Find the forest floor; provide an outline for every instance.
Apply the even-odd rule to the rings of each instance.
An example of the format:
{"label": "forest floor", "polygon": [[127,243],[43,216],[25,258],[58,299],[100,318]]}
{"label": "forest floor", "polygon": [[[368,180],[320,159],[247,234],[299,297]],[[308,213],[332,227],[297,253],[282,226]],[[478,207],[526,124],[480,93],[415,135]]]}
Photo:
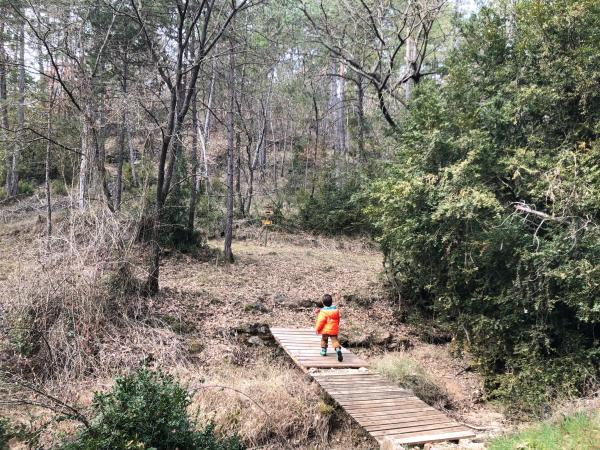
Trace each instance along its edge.
{"label": "forest floor", "polygon": [[[364,449],[375,448],[374,442],[338,408],[334,407],[270,339],[267,326],[313,327],[314,309],[325,292],[334,294],[342,311],[341,338],[362,358],[375,363],[385,354],[395,354],[411,360],[445,390],[452,406],[448,413],[458,420],[491,433],[504,429],[504,418],[495,408],[483,401],[482,381],[465,358],[454,356],[451,344],[440,339],[426,327],[404,324],[398,320],[398,307],[383,288],[381,253],[366,240],[271,233],[266,247],[256,229],[238,231],[233,247],[236,263],[228,266],[214,257],[203,260],[173,251],[165,256],[161,274],[161,292],[146,305],[149,320],[143,327],[123,328],[104,337],[95,358],[100,367],[93,374],[64,382],[58,379],[48,383],[46,389],[68,402],[89,406],[93,391],[108,389],[114,377],[142,362],[171,373],[196,390],[193,407],[199,407],[201,420],[213,420],[223,432],[237,431],[247,445],[256,448],[303,448]],[[0,289],[12,282],[25,265],[36,263],[43,223],[33,216],[0,225]],[[221,248],[221,241],[209,241],[209,247]],[[0,301],[0,308],[9,308],[9,298]],[[30,410],[20,418],[32,415]]]}

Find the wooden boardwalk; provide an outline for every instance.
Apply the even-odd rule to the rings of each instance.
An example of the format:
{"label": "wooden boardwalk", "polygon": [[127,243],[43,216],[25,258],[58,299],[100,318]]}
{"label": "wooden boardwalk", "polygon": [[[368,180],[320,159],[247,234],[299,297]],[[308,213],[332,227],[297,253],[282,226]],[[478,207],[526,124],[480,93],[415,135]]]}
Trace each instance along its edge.
{"label": "wooden boardwalk", "polygon": [[344,359],[342,363],[338,362],[332,350],[326,358],[319,355],[319,338],[312,329],[271,328],[271,332],[277,341],[303,371],[307,373],[361,426],[382,445],[387,441],[394,444],[405,445],[416,445],[433,442],[471,438],[475,436],[472,431],[456,422],[441,412],[424,403],[410,392],[391,383],[381,376],[365,370],[335,370],[366,367],[367,363],[346,349],[343,350]]}
{"label": "wooden boardwalk", "polygon": [[367,363],[356,356],[344,348],[343,353],[344,359],[341,363],[337,361],[337,356],[331,347],[326,357],[320,356],[320,336],[316,335],[314,330],[310,329],[299,329],[271,328],[271,332],[276,340],[300,368],[306,372],[312,368],[355,368],[366,367]]}

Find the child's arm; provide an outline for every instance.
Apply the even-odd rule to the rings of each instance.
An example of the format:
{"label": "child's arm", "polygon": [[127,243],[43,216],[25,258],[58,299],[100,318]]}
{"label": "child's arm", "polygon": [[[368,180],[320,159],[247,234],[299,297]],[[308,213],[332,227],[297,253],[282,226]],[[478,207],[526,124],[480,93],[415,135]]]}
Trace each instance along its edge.
{"label": "child's arm", "polygon": [[321,312],[318,313],[316,324],[316,333],[319,334],[320,334],[326,322],[326,318],[324,314],[321,314]]}

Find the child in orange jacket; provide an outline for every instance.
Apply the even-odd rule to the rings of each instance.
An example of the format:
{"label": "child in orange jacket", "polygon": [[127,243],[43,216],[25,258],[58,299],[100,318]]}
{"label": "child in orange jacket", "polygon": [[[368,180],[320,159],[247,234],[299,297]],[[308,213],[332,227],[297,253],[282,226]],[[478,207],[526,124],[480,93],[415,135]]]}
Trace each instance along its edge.
{"label": "child in orange jacket", "polygon": [[330,294],[325,294],[322,301],[324,306],[318,312],[316,323],[316,333],[321,335],[321,356],[327,356],[328,339],[331,338],[331,342],[337,354],[337,359],[341,362],[343,361],[343,357],[340,344],[338,338],[339,329],[340,313],[336,306],[333,305],[333,300]]}

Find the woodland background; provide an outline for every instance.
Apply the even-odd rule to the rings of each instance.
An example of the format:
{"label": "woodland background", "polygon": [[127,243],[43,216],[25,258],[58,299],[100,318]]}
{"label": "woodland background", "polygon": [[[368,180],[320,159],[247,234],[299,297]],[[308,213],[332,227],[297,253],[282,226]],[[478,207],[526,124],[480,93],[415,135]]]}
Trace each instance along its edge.
{"label": "woodland background", "polygon": [[[249,0],[122,1],[10,0],[0,3],[0,102],[1,222],[17,231],[24,216],[37,216],[33,237],[4,253],[5,282],[0,318],[4,339],[1,361],[11,396],[36,383],[85,378],[99,370],[98,347],[113,327],[124,329],[132,322],[150,324],[154,304],[165,302],[162,267],[172,255],[236,266],[235,244],[257,234],[266,209],[272,209],[274,234],[371,237],[383,254],[381,298],[393,315],[393,325],[422,324],[447,336],[455,353],[472,359],[472,368],[482,376],[486,401],[499,400],[514,417],[545,417],[557,399],[587,396],[597,390],[600,361],[600,49],[600,3],[594,0],[493,0],[476,6],[442,0],[273,1]],[[138,379],[185,397],[167,376],[141,370]],[[182,448],[197,448],[200,437],[190,431]],[[27,254],[31,265],[12,263]],[[109,401],[103,396],[96,404],[109,409]],[[261,279],[247,280],[247,289]]]}

